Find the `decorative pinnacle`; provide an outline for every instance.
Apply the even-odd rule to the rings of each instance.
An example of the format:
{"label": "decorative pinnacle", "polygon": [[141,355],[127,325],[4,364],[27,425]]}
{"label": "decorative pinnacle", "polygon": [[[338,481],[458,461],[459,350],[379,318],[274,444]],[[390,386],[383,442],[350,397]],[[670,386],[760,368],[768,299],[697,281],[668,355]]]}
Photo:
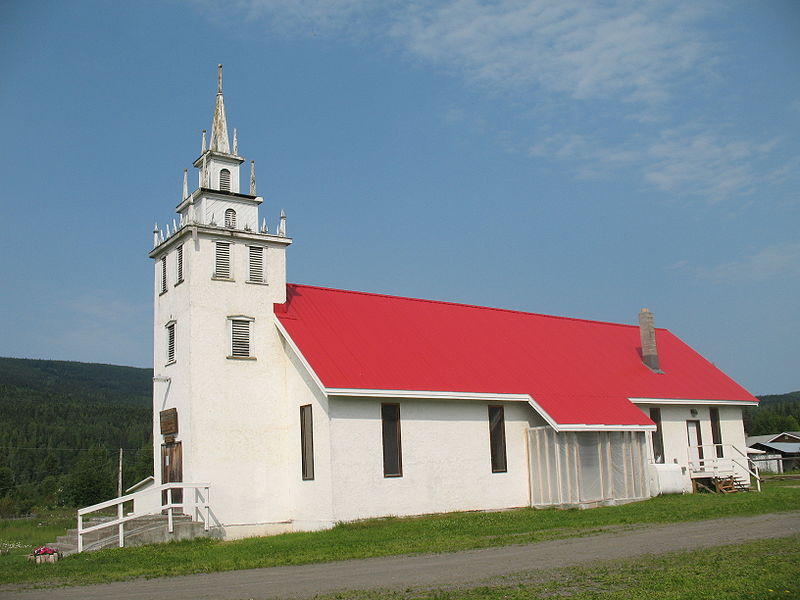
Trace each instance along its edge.
{"label": "decorative pinnacle", "polygon": [[218,88],[217,92],[218,94],[222,94],[222,72],[223,66],[222,64],[218,64]]}

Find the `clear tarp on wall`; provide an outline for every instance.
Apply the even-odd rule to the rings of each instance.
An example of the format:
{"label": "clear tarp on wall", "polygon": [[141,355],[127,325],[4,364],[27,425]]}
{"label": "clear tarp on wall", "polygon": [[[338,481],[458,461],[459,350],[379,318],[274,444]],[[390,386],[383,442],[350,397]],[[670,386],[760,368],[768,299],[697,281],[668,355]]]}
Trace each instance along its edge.
{"label": "clear tarp on wall", "polygon": [[635,431],[592,432],[556,432],[549,427],[536,427],[528,430],[531,500],[533,506],[563,505],[640,499],[649,497],[647,469],[646,433]]}

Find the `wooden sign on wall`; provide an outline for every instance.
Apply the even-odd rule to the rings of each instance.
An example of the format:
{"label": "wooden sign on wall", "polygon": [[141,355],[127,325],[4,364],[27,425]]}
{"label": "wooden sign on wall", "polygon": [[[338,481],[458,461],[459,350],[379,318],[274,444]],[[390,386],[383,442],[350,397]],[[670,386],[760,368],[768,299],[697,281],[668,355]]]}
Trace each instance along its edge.
{"label": "wooden sign on wall", "polygon": [[162,435],[178,434],[178,425],[177,408],[172,408],[166,410],[160,411],[160,429]]}

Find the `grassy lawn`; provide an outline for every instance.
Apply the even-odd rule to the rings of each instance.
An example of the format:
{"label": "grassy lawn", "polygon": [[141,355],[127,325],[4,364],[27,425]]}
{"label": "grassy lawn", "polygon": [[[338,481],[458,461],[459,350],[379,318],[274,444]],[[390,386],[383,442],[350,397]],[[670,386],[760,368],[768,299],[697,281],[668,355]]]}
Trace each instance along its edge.
{"label": "grassy lawn", "polygon": [[143,577],[150,577],[307,563],[412,553],[445,552],[538,541],[591,534],[606,528],[653,523],[664,523],[795,510],[800,509],[800,488],[797,481],[767,483],[762,493],[720,495],[702,494],[666,496],[618,507],[605,507],[588,510],[526,509],[490,513],[470,512],[412,518],[387,518],[344,524],[327,531],[289,534],[227,542],[207,539],[122,549],[114,549],[71,556],[53,565],[31,565],[24,558],[33,546],[52,541],[67,525],[62,516],[55,516],[52,524],[41,519],[25,523],[0,521],[0,547],[11,547],[11,555],[0,556],[0,583],[79,584]]}
{"label": "grassy lawn", "polygon": [[393,591],[343,592],[316,597],[316,600],[524,600],[566,598],[573,600],[641,600],[739,600],[800,599],[800,537],[765,540],[744,544],[621,561],[611,561],[586,567],[567,568],[550,571],[522,573],[513,576],[492,579],[480,586],[470,588]]}

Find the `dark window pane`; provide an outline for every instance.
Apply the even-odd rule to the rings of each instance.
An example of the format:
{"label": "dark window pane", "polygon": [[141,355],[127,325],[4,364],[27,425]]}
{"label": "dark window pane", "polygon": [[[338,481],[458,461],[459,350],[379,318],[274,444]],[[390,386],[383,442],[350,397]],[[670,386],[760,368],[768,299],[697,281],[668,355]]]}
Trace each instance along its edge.
{"label": "dark window pane", "polygon": [[723,458],[723,450],[720,424],[719,409],[717,408],[710,408],[710,414],[712,433],[712,444],[721,444],[715,447],[717,458]]}
{"label": "dark window pane", "polygon": [[381,404],[381,410],[382,424],[383,458],[384,476],[388,477],[397,476],[402,476],[401,443],[400,438],[400,408],[399,404]]}
{"label": "dark window pane", "polygon": [[650,408],[650,418],[656,425],[656,430],[652,435],[652,440],[654,460],[655,463],[662,464],[665,462],[664,456],[662,427],[661,414],[660,408]]}
{"label": "dark window pane", "polygon": [[504,410],[502,406],[488,406],[489,418],[490,446],[492,472],[507,472],[506,455],[505,430],[504,423]]}
{"label": "dark window pane", "polygon": [[301,435],[301,445],[302,477],[305,480],[314,480],[313,432],[312,405],[305,405],[300,407]]}

